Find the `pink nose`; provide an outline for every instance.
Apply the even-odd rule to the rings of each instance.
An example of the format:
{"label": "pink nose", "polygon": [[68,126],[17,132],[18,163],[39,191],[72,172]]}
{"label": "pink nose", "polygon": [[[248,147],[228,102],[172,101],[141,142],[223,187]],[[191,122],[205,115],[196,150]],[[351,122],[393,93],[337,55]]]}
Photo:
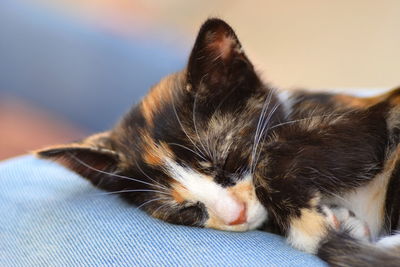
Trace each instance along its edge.
{"label": "pink nose", "polygon": [[237,225],[245,223],[247,220],[247,218],[246,205],[242,205],[242,208],[238,214],[238,217],[228,224],[231,225]]}

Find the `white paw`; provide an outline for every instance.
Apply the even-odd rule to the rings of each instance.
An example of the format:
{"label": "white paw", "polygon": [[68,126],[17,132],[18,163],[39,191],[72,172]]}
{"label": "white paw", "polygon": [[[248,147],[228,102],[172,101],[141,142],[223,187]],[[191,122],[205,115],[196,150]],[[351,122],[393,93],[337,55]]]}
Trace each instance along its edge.
{"label": "white paw", "polygon": [[385,248],[400,247],[400,233],[397,233],[397,234],[389,236],[384,237],[380,239],[377,243],[378,246]]}
{"label": "white paw", "polygon": [[329,224],[336,230],[344,230],[348,231],[351,236],[359,240],[366,241],[371,241],[371,233],[369,228],[367,224],[363,221],[357,218],[355,214],[351,211],[346,208],[342,207],[334,206],[328,207],[324,206],[323,209]]}

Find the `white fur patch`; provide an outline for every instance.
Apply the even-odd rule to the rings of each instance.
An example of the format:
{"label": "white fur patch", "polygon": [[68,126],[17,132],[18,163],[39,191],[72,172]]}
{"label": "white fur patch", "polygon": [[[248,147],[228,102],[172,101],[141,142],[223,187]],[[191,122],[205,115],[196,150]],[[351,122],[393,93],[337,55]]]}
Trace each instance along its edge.
{"label": "white fur patch", "polygon": [[286,117],[288,117],[292,111],[293,100],[291,99],[292,93],[292,92],[285,90],[281,90],[277,92],[277,94],[278,98],[283,107],[285,114]]}
{"label": "white fur patch", "polygon": [[[260,202],[257,197],[252,197],[254,198],[248,199],[247,200],[247,211],[248,229],[253,230],[251,229],[255,229],[260,226],[261,226],[261,224],[267,220],[268,216],[268,214],[265,208]],[[252,182],[253,178],[249,173],[244,175],[243,181],[244,183],[248,182]],[[254,191],[254,196],[255,196],[255,192]]]}
{"label": "white fur patch", "polygon": [[213,181],[209,178],[189,168],[180,165],[170,159],[165,160],[168,164],[171,176],[187,189],[195,199],[205,204],[211,211],[215,211],[216,215],[227,224],[235,220],[239,215],[242,209],[241,204],[234,200],[227,190]]}
{"label": "white fur patch", "polygon": [[380,234],[382,234],[385,213],[384,209],[386,198],[386,188],[396,163],[400,146],[389,158],[386,163],[383,171],[375,176],[369,183],[354,190],[342,196],[338,196],[325,200],[324,203],[333,203],[346,208],[352,211],[356,214],[356,217],[366,222],[369,228],[372,240],[376,240]]}
{"label": "white fur patch", "polygon": [[341,207],[334,207],[336,208],[331,208],[331,210],[336,218],[340,225],[340,228],[348,230],[351,236],[359,240],[366,241],[366,242],[370,241],[370,231],[368,225],[357,217],[351,216],[350,212],[348,209]]}
{"label": "white fur patch", "polygon": [[308,253],[315,254],[317,251],[319,244],[321,240],[321,237],[317,235],[310,235],[304,232],[299,229],[292,227],[291,227],[289,231],[287,240],[289,244],[290,244],[294,247],[300,250]]}
{"label": "white fur patch", "polygon": [[[165,161],[168,167],[168,170],[172,178],[178,182],[188,190],[195,201],[199,201],[206,205],[208,211],[212,213],[223,221],[227,225],[237,219],[243,209],[243,205],[246,205],[247,213],[247,224],[245,227],[248,229],[254,229],[262,224],[267,219],[267,213],[265,209],[258,200],[259,199],[255,198],[248,200],[244,203],[240,203],[228,190],[228,188],[224,188],[220,185],[214,182],[212,178],[204,175],[188,167],[181,166],[171,159],[167,158]],[[248,175],[243,179],[244,183],[248,179],[252,179],[250,175]]]}
{"label": "white fur patch", "polygon": [[398,234],[390,236],[385,237],[379,240],[377,243],[378,246],[383,248],[387,248],[400,247],[400,233],[398,233]]}

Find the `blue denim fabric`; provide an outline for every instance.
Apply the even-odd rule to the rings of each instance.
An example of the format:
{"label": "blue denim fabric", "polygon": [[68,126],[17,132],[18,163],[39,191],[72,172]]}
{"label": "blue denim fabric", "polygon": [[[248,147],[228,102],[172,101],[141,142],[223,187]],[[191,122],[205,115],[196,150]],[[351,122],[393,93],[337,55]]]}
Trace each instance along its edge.
{"label": "blue denim fabric", "polygon": [[155,266],[325,266],[318,258],[299,252],[286,245],[281,237],[263,232],[255,231],[243,233],[236,233],[171,225],[152,218],[120,200],[117,196],[108,194],[96,189],[85,180],[55,163],[37,159],[31,156],[25,156],[0,163],[0,266]]}

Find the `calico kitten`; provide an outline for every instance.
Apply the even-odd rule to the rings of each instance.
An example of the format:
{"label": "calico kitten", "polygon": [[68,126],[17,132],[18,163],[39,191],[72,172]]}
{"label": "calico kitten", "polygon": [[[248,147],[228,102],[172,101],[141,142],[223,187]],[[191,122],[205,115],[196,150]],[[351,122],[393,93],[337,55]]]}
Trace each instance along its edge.
{"label": "calico kitten", "polygon": [[[388,169],[394,171],[392,166],[397,159],[392,152],[396,143],[396,112],[382,99],[361,99],[338,95],[310,94],[301,92],[290,95],[277,92],[262,82],[244,53],[234,32],[226,23],[218,19],[209,19],[201,28],[185,69],[164,79],[149,92],[111,131],[89,137],[81,142],[48,148],[38,152],[39,156],[56,160],[85,177],[101,189],[118,193],[126,200],[144,210],[152,216],[171,223],[236,231],[243,231],[257,228],[268,220],[277,231],[285,235],[293,246],[308,252],[317,253],[331,264],[344,263],[336,258],[350,255],[337,244],[350,244],[364,256],[365,246],[356,239],[368,237],[367,228],[348,209],[358,210],[356,205],[346,205],[347,201],[358,204],[357,196],[369,196],[367,192],[377,192],[380,201],[373,211],[380,213],[378,220],[357,212],[360,219],[376,223],[371,229],[375,237],[383,226],[382,204],[386,211],[393,211],[391,218],[396,218],[398,208],[391,199],[385,200],[386,191],[373,186],[373,181],[379,181],[379,174]],[[387,194],[397,195],[397,179],[393,178]],[[368,247],[379,254],[378,247]],[[340,204],[337,208],[329,204]],[[363,189],[367,194],[359,194]]]}
{"label": "calico kitten", "polygon": [[273,90],[262,83],[253,66],[242,50],[241,45],[232,29],[223,21],[216,19],[210,19],[201,27],[186,68],[165,78],[150,91],[111,131],[89,137],[81,142],[49,148],[39,152],[39,156],[55,159],[88,179],[95,185],[104,190],[120,193],[121,197],[134,204],[154,217],[171,223],[236,231],[243,231],[259,227],[266,219],[267,213],[256,197],[250,167],[256,155],[252,150],[253,138],[260,138],[261,134],[253,136],[261,112],[264,117],[263,126],[271,126],[283,121],[283,111]]}

